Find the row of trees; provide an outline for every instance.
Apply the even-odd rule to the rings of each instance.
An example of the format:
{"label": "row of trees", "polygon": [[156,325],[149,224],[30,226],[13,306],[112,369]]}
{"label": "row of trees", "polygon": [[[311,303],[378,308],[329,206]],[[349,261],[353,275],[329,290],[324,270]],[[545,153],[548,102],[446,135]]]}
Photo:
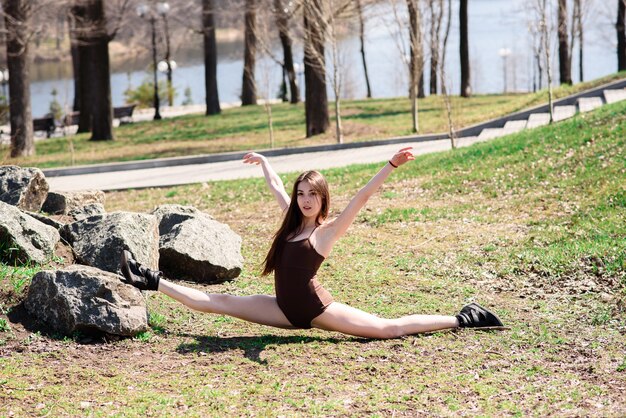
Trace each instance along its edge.
{"label": "row of trees", "polygon": [[[140,0],[2,0],[10,93],[11,157],[33,155],[34,149],[29,80],[29,45],[34,34],[41,34],[42,22],[51,21],[58,22],[58,15],[67,15],[75,82],[74,110],[80,111],[79,132],[91,132],[91,140],[113,140],[109,53],[109,43],[122,32],[128,37],[136,25],[130,24]],[[364,39],[367,32],[363,9],[379,2],[372,0],[240,0],[244,30],[244,66],[241,95],[242,105],[257,104],[258,88],[256,70],[257,54],[267,54],[282,67],[291,103],[298,103],[300,99],[293,56],[294,40],[302,42],[304,55],[306,137],[326,132],[330,126],[327,91],[327,79],[331,82],[334,95],[337,141],[342,139],[340,100],[342,83],[338,38],[355,27],[359,34],[363,67],[369,97],[371,97]],[[387,0],[392,2],[397,23],[398,47],[407,65],[414,132],[419,131],[417,98],[425,96],[424,73],[427,66],[430,72],[429,94],[447,94],[445,71],[446,48],[452,20],[453,0]],[[571,83],[571,62],[574,40],[578,40],[582,76],[583,16],[587,0],[554,0],[556,4],[543,0],[528,0],[537,11],[536,28],[537,39],[535,53],[540,75],[547,65],[548,85],[551,85],[550,50],[550,8],[556,7],[560,83]],[[205,67],[206,115],[220,114],[217,72],[216,22],[226,8],[238,8],[233,3],[216,0],[171,0],[174,9],[185,10],[187,15],[179,18],[183,26],[203,37]],[[460,96],[471,96],[468,26],[468,0],[458,0],[460,40]],[[618,12],[617,25],[619,71],[626,69],[626,0],[617,0]],[[271,45],[276,37],[282,47],[282,57],[275,57]],[[327,58],[331,58],[333,71],[327,75]],[[190,25],[195,16],[202,16],[195,25]],[[568,13],[568,1],[574,11]],[[428,55],[429,65],[424,64]]]}

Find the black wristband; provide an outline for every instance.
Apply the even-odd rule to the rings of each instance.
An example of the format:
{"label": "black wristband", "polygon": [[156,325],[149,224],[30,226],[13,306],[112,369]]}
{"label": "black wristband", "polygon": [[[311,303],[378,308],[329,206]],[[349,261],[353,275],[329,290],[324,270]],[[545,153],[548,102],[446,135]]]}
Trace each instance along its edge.
{"label": "black wristband", "polygon": [[390,159],[388,162],[394,169],[397,168],[399,167],[395,165],[395,163],[394,165]]}

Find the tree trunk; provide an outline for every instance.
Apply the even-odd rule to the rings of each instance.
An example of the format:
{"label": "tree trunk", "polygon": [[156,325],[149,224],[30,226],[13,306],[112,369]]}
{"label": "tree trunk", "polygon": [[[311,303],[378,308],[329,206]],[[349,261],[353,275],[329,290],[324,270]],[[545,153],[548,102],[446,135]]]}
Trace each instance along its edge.
{"label": "tree trunk", "polygon": [[79,131],[90,125],[92,134],[90,140],[94,141],[105,140],[114,140],[112,125],[113,115],[110,88],[110,69],[108,45],[110,39],[107,31],[103,0],[79,0],[76,7],[77,11],[77,19],[79,47],[80,85],[81,93]]}
{"label": "tree trunk", "polygon": [[104,14],[104,6],[102,0],[96,0],[93,11],[96,13],[94,21],[98,23],[97,36],[92,47],[93,55],[93,61],[92,86],[90,90],[92,93],[92,135],[90,140],[94,141],[105,140],[113,140],[113,113],[111,96],[109,51],[108,49],[109,39],[106,30],[106,24]]}
{"label": "tree trunk", "polygon": [[206,106],[206,116],[210,115],[219,114],[221,111],[218,92],[217,77],[217,52],[214,17],[213,0],[203,0],[202,4],[203,8],[203,16],[202,20],[203,28],[204,50],[205,70],[205,84]]}
{"label": "tree trunk", "polygon": [[328,103],[326,87],[325,59],[324,54],[324,37],[322,4],[321,0],[310,0],[304,4],[303,14],[305,35],[304,57],[305,77],[305,102],[306,136],[309,137],[326,132],[330,124],[328,110]]}
{"label": "tree trunk", "polygon": [[409,16],[410,61],[409,66],[410,73],[409,76],[409,94],[411,102],[412,114],[412,131],[415,133],[419,132],[418,98],[419,94],[420,86],[423,81],[422,73],[423,65],[423,50],[421,46],[422,41],[421,36],[421,19],[418,2],[417,0],[407,0],[407,5]]}
{"label": "tree trunk", "polygon": [[367,98],[371,98],[372,96],[371,87],[367,67],[366,57],[365,53],[364,32],[365,31],[364,26],[365,26],[362,8],[361,0],[356,0],[357,11],[359,20],[359,32],[360,46],[360,50],[364,72],[365,82],[366,82]]}
{"label": "tree trunk", "polygon": [[430,94],[436,95],[438,92],[438,77],[440,50],[440,39],[441,27],[443,16],[443,8],[444,10],[443,0],[437,0],[438,8],[435,4],[435,0],[430,0],[429,5],[431,14],[430,18],[431,22],[430,41],[430,49],[431,53],[430,66]]}
{"label": "tree trunk", "polygon": [[460,10],[459,14],[460,22],[460,54],[461,76],[461,97],[471,97],[470,70],[469,48],[468,33],[468,0],[460,0]]}
{"label": "tree trunk", "polygon": [[341,82],[339,74],[340,72],[340,67],[337,44],[338,42],[334,15],[332,14],[334,9],[333,0],[329,0],[331,9],[330,20],[330,40],[333,71],[332,81],[335,100],[334,106],[335,114],[336,139],[337,143],[343,143],[343,133],[340,104],[341,98]]}
{"label": "tree trunk", "polygon": [[547,14],[547,0],[541,0],[541,15],[542,23],[541,27],[542,33],[542,39],[544,52],[544,56],[546,63],[547,75],[549,107],[549,124],[553,123],[553,99],[552,76],[551,51],[550,47]]}
{"label": "tree trunk", "polygon": [[567,0],[558,0],[558,32],[559,54],[560,83],[572,85],[571,72],[571,57],[569,51],[569,38],[567,24]]}
{"label": "tree trunk", "polygon": [[300,100],[296,74],[294,67],[292,47],[293,42],[289,33],[288,22],[288,16],[285,12],[282,0],[274,0],[274,9],[276,22],[279,32],[279,36],[283,50],[283,69],[287,76],[289,82],[290,96],[290,103],[295,104]]}
{"label": "tree trunk", "polygon": [[618,0],[618,13],[616,26],[617,34],[617,47],[618,67],[618,71],[626,71],[626,0]]}
{"label": "tree trunk", "polygon": [[28,42],[28,25],[32,12],[30,0],[9,0],[4,2],[5,24],[7,32],[6,44],[7,58],[7,63],[9,74],[9,91],[10,101],[9,105],[11,133],[11,144],[10,157],[30,156],[35,154],[31,105],[30,96],[30,64]]}
{"label": "tree trunk", "polygon": [[90,31],[89,24],[87,17],[87,3],[77,0],[70,10],[72,21],[73,19],[73,33],[72,37],[75,41],[76,58],[73,62],[75,74],[74,80],[75,84],[75,110],[80,111],[78,125],[78,133],[91,132],[91,116],[92,108],[90,104],[89,80],[91,76],[91,56],[89,48],[89,35]]}
{"label": "tree trunk", "polygon": [[582,82],[584,81],[583,66],[583,49],[584,45],[583,38],[583,31],[582,14],[583,12],[582,7],[581,0],[575,0],[576,16],[577,31],[579,46],[578,44],[579,50],[579,81]]}
{"label": "tree trunk", "polygon": [[[452,0],[448,0],[448,9],[446,27],[443,42],[440,62],[439,65],[440,70],[441,90],[444,100],[448,123],[449,136],[451,143],[451,148],[456,150],[457,146],[456,134],[454,128],[454,122],[452,116],[452,108],[447,86],[447,81],[445,71],[445,62],[447,46],[451,25]],[[443,4],[441,4],[442,10],[443,15]]]}
{"label": "tree trunk", "polygon": [[244,65],[242,91],[241,98],[243,106],[248,105],[257,105],[255,77],[256,41],[256,19],[255,0],[246,0],[245,5],[245,36]]}
{"label": "tree trunk", "polygon": [[74,84],[74,90],[73,111],[80,111],[80,75],[79,54],[78,40],[76,37],[76,33],[75,22],[72,13],[70,13],[68,18],[69,22],[70,42],[70,49],[72,61],[72,65]]}

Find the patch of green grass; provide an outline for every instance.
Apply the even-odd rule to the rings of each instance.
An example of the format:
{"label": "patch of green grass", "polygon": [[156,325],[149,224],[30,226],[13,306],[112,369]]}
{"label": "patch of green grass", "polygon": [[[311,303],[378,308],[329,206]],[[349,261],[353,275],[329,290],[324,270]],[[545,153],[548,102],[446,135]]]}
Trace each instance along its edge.
{"label": "patch of green grass", "polygon": [[133,338],[136,340],[145,343],[150,341],[152,337],[153,336],[151,332],[147,331],[139,333]]}
{"label": "patch of green grass", "polygon": [[42,267],[37,265],[23,266],[12,266],[0,263],[0,289],[13,295],[15,299],[11,302],[14,302],[24,296],[24,291],[35,273],[41,270]]}
{"label": "patch of green grass", "polygon": [[[442,332],[383,341],[360,339],[317,330],[289,330],[270,328],[232,318],[192,311],[160,293],[147,294],[151,330],[136,338],[87,347],[70,340],[60,344],[40,335],[22,343],[25,333],[11,324],[18,338],[8,339],[2,350],[12,353],[0,359],[0,374],[15,391],[1,401],[16,416],[42,415],[51,409],[35,410],[37,404],[55,402],[51,415],[185,416],[315,416],[471,415],[498,416],[596,415],[602,410],[624,416],[623,391],[626,367],[623,310],[626,268],[623,264],[625,152],[624,135],[626,103],[618,103],[555,125],[448,152],[418,157],[416,162],[394,171],[379,194],[375,194],[318,272],[318,278],[337,300],[385,318],[416,314],[454,314],[464,304],[474,300],[493,309],[512,330],[503,332]],[[188,284],[204,292],[243,296],[273,292],[273,277],[259,276],[259,268],[281,216],[262,179],[108,193],[107,209],[150,211],[156,204],[188,202],[226,223],[243,238],[244,272],[235,281],[211,286]],[[381,168],[379,163],[324,170],[333,191],[334,214]],[[295,175],[282,175],[289,189]],[[87,399],[92,406],[84,411],[78,406]],[[13,292],[8,278],[0,283]]]}
{"label": "patch of green grass", "polygon": [[157,312],[149,312],[149,326],[153,329],[156,334],[161,334],[165,332],[165,327],[166,319],[165,315],[161,314]]}
{"label": "patch of green grass", "polygon": [[0,332],[10,332],[11,330],[11,328],[7,320],[3,318],[0,318]]}

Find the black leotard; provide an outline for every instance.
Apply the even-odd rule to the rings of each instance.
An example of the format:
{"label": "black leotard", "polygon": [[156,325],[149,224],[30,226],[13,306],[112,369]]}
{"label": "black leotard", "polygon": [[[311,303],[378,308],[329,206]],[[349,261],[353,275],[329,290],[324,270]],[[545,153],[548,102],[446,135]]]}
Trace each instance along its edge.
{"label": "black leotard", "polygon": [[311,329],[311,321],[323,312],[333,301],[332,295],[319,284],[316,278],[316,274],[321,264],[326,259],[314,249],[308,238],[297,241],[286,241],[282,249],[275,270],[275,291],[278,305],[292,325],[299,328]]}

